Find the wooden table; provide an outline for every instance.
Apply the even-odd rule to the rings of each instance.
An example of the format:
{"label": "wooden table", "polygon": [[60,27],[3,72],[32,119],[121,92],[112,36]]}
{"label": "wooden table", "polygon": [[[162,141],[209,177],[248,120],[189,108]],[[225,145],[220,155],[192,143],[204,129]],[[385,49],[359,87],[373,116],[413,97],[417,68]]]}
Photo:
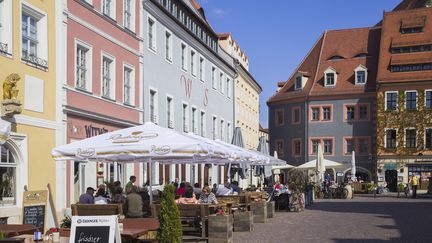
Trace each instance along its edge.
{"label": "wooden table", "polygon": [[143,239],[145,240],[148,235],[149,232],[158,230],[160,226],[158,219],[152,218],[126,218],[118,221],[123,224],[123,231],[121,234],[122,238],[123,238],[127,241],[131,241],[139,239]]}
{"label": "wooden table", "polygon": [[33,225],[17,224],[7,224],[5,225],[0,225],[0,231],[2,231],[5,235],[5,237],[12,237],[25,234],[33,234],[35,230],[35,228]]}
{"label": "wooden table", "polygon": [[[25,243],[34,243],[33,238],[35,236],[31,235],[26,234],[22,235],[14,237],[12,238],[21,239],[25,239],[24,242]],[[69,243],[69,237],[60,237],[60,243]],[[46,241],[41,241],[44,242]]]}

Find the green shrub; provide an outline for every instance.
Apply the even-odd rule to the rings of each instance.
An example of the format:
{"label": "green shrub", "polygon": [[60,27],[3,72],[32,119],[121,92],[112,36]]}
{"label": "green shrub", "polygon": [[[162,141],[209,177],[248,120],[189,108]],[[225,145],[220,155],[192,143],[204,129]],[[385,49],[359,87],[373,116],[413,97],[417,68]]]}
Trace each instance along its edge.
{"label": "green shrub", "polygon": [[175,189],[173,185],[165,185],[161,200],[161,211],[159,216],[160,228],[158,232],[158,241],[161,243],[178,243],[182,242],[182,228],[180,218],[180,214],[177,206],[175,202],[174,191]]}
{"label": "green shrub", "polygon": [[398,186],[398,190],[399,192],[403,192],[405,188],[405,185],[403,183],[399,183]]}
{"label": "green shrub", "polygon": [[0,240],[3,240],[5,237],[4,233],[2,233],[4,232],[0,230]]}
{"label": "green shrub", "polygon": [[301,192],[305,192],[306,186],[306,180],[305,180],[303,171],[298,169],[290,169],[288,173],[288,179],[287,181],[290,188],[294,190],[298,190]]}

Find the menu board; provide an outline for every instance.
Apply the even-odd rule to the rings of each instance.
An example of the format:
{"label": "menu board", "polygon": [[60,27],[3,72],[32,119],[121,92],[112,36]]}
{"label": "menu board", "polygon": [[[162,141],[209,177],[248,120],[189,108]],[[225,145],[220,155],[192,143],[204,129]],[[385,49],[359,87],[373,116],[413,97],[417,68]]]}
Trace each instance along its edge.
{"label": "menu board", "polygon": [[118,221],[117,216],[72,216],[72,222],[70,238],[70,243],[81,243],[85,242],[100,243],[108,243],[121,242],[121,239],[118,226]]}
{"label": "menu board", "polygon": [[75,236],[74,243],[89,242],[98,243],[102,243],[109,242],[110,236],[110,226],[77,226],[75,229]]}
{"label": "menu board", "polygon": [[44,205],[30,205],[28,206],[24,206],[23,211],[23,224],[28,224],[32,225],[41,229],[45,229],[45,210],[46,206]]}

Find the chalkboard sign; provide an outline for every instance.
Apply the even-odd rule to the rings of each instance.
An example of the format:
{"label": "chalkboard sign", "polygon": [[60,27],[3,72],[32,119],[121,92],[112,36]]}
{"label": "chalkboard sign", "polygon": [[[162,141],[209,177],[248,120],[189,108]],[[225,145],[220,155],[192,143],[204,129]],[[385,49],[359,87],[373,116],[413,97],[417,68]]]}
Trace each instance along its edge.
{"label": "chalkboard sign", "polygon": [[88,242],[97,243],[102,243],[109,242],[110,234],[110,226],[77,226],[75,229],[75,236],[74,243]]}
{"label": "chalkboard sign", "polygon": [[23,211],[23,224],[28,224],[32,225],[41,229],[44,229],[45,223],[45,205],[32,205],[28,206],[24,206]]}

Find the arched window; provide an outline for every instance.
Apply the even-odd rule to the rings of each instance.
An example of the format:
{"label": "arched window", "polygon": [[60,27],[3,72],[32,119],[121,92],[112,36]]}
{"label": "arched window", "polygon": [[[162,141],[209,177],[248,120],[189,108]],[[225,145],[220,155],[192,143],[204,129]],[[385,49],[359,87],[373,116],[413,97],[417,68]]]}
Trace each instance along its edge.
{"label": "arched window", "polygon": [[0,145],[1,152],[0,165],[0,207],[6,205],[14,205],[16,202],[16,175],[17,165],[16,160],[10,148],[6,145]]}

